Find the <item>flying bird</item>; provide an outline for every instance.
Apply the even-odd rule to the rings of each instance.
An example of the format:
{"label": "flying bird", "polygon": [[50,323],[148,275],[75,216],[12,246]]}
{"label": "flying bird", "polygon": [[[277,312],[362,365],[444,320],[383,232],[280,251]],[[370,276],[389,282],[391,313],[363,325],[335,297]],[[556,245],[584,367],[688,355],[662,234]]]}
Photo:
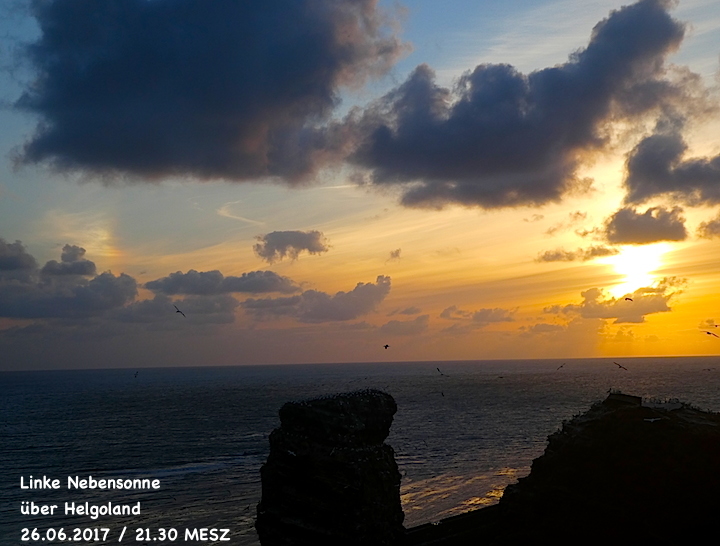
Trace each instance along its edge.
{"label": "flying bird", "polygon": [[439,368],[440,367],[436,367],[436,370],[441,374],[439,375],[444,376],[447,375],[443,373]]}
{"label": "flying bird", "polygon": [[620,368],[626,370],[626,371],[629,370],[625,367],[616,362],[612,362]]}
{"label": "flying bird", "polygon": [[626,297],[623,299],[626,301],[632,301],[630,302],[635,301],[632,298]]}
{"label": "flying bird", "polygon": [[712,332],[707,331],[705,332],[708,336],[709,335],[716,337],[720,337],[716,334]]}
{"label": "flying bird", "polygon": [[386,350],[390,347],[388,346],[390,345],[386,344],[383,346]]}
{"label": "flying bird", "polygon": [[176,310],[176,313],[180,313],[182,316],[186,318],[186,315],[180,310],[179,309],[175,304],[174,306]]}
{"label": "flying bird", "polygon": [[662,420],[662,418],[645,418],[644,421],[651,422],[651,423],[657,421]]}
{"label": "flying bird", "polygon": [[561,364],[563,365],[558,366],[558,369],[557,367],[556,371],[564,367],[565,363]]}

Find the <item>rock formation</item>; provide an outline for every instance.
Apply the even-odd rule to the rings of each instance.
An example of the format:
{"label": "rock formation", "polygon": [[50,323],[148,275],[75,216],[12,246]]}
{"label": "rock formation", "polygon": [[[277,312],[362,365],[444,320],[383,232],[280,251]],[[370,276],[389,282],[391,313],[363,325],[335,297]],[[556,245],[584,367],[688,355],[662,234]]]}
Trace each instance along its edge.
{"label": "rock formation", "polygon": [[716,539],[720,488],[720,415],[702,411],[674,400],[666,403],[644,403],[640,397],[611,393],[605,401],[596,403],[586,412],[565,423],[559,431],[551,435],[545,453],[533,462],[530,474],[507,488],[499,504],[443,520],[438,525],[426,525],[408,530],[406,544],[411,545],[556,545],[634,544],[677,545],[704,544]]}
{"label": "rock formation", "polygon": [[720,489],[720,415],[701,411],[689,405],[676,402],[643,405],[640,398],[614,393],[585,413],[574,418],[551,436],[544,454],[533,462],[531,473],[517,484],[508,487],[500,502],[505,520],[515,522],[515,543],[524,543],[529,538],[536,540],[551,539],[555,543],[583,543],[583,539],[596,543],[699,544],[715,533]]}
{"label": "rock formation", "polygon": [[262,498],[257,511],[256,527],[262,546],[372,546],[398,545],[404,536],[403,519],[400,497],[400,476],[392,448],[385,443],[397,406],[391,395],[375,390],[365,390],[323,398],[285,404],[280,411],[281,426],[270,434],[270,455],[261,469]]}

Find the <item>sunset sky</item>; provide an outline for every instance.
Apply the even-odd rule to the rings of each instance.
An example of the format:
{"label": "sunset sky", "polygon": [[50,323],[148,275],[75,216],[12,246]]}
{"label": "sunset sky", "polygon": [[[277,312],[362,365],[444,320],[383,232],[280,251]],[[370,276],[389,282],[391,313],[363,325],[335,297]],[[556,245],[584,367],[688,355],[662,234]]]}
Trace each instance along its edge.
{"label": "sunset sky", "polygon": [[433,1],[285,0],[270,3],[191,0],[78,0],[23,2],[0,0],[0,370],[331,362],[713,355],[720,351],[720,302],[720,15],[716,0],[644,0],[628,5],[612,0]]}

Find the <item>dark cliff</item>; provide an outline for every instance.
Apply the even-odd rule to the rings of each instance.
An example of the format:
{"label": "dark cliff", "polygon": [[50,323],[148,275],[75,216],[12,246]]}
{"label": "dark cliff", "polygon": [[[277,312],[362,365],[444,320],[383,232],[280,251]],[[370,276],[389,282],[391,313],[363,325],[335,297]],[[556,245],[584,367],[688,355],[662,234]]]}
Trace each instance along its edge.
{"label": "dark cliff", "polygon": [[397,407],[391,395],[375,390],[366,390],[323,398],[285,404],[280,411],[281,426],[270,434],[270,455],[261,470],[262,484],[262,498],[258,508],[256,527],[263,546],[319,546],[323,545],[374,546],[388,546],[398,544],[404,535],[403,514],[400,499],[400,476],[392,448],[385,443]]}
{"label": "dark cliff", "polygon": [[703,544],[716,535],[720,487],[720,415],[701,411],[686,404],[674,403],[642,405],[640,398],[612,393],[606,400],[595,404],[586,412],[563,424],[562,429],[551,435],[545,453],[533,462],[530,475],[507,488],[499,504],[445,520],[436,525],[428,525],[409,530],[406,544],[425,545],[504,544]]}

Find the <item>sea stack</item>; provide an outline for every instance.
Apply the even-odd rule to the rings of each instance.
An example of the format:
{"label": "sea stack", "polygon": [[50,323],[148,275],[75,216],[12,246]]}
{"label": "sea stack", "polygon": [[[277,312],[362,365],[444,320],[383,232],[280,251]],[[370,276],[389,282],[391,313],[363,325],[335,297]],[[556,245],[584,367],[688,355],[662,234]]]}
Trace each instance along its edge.
{"label": "sea stack", "polygon": [[270,455],[261,469],[262,497],[257,510],[256,528],[263,546],[316,546],[320,545],[387,546],[401,544],[404,534],[403,515],[400,498],[400,475],[391,446],[385,444],[397,405],[389,394],[376,390],[366,390],[286,404],[279,411],[281,426],[270,434]]}

